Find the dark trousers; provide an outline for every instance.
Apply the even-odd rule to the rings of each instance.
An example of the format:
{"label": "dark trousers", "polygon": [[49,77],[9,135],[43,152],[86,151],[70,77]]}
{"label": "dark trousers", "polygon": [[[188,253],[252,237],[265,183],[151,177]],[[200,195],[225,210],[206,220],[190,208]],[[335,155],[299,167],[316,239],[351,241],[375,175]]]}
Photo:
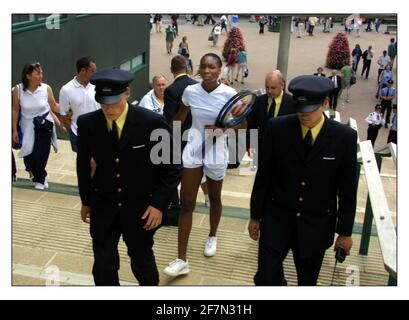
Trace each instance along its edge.
{"label": "dark trousers", "polygon": [[12,177],[15,177],[17,172],[16,163],[13,151],[12,154]]}
{"label": "dark trousers", "polygon": [[385,124],[389,124],[390,123],[390,119],[392,108],[392,101],[388,100],[382,100],[381,103],[382,110],[382,114],[384,114],[385,116],[385,110],[386,112],[385,120]]}
{"label": "dark trousers", "polygon": [[370,140],[372,144],[373,147],[375,144],[376,139],[378,135],[379,130],[381,126],[382,125],[369,125],[367,131],[367,140]]}
{"label": "dark trousers", "polygon": [[365,77],[367,80],[369,73],[371,64],[371,60],[365,60],[364,58],[363,62],[363,66],[361,74],[363,77],[364,72],[366,71]]}
{"label": "dark trousers", "polygon": [[35,130],[34,128],[35,134],[33,150],[31,154],[23,158],[26,170],[31,171],[33,175],[33,182],[44,184],[45,178],[48,175],[45,169],[47,164],[50,152],[51,144],[51,133],[46,133],[36,128]]}
{"label": "dark trousers", "polygon": [[378,71],[378,75],[377,80],[379,83],[379,78],[381,74],[384,70],[385,69],[380,69],[379,67]]}
{"label": "dark trousers", "polygon": [[211,22],[213,26],[216,22],[211,15],[207,15],[205,20],[204,23],[205,24],[209,24]]}
{"label": "dark trousers", "polygon": [[271,246],[268,242],[263,240],[260,238],[259,246],[258,267],[257,273],[254,277],[254,282],[256,286],[279,286],[286,285],[283,269],[283,262],[289,251],[291,249],[293,253],[293,258],[297,273],[298,286],[315,286],[317,282],[325,252],[324,251],[312,257],[306,258],[301,258],[299,250],[296,232],[294,232],[289,243],[287,248],[283,251],[278,251]]}
{"label": "dark trousers", "polygon": [[397,144],[397,131],[393,130],[390,130],[389,133],[387,140],[387,143],[393,142],[393,143]]}
{"label": "dark trousers", "polygon": [[[176,209],[181,207],[179,192],[177,185],[173,191],[171,200],[170,205],[171,208]],[[180,144],[181,148],[179,151],[177,148],[175,148],[174,153],[174,159],[178,159],[176,160],[182,163],[182,157],[183,151],[187,143],[187,141],[182,141],[174,141],[174,144]],[[183,170],[183,168],[180,169]]]}
{"label": "dark trousers", "polygon": [[329,104],[330,108],[334,110],[335,112],[337,105],[338,98],[339,92],[339,88],[336,88],[329,96]]}
{"label": "dark trousers", "polygon": [[171,200],[170,205],[171,208],[180,208],[180,202],[179,191],[176,186],[176,188],[173,191]]}
{"label": "dark trousers", "polygon": [[70,128],[69,134],[70,136],[70,140],[72,151],[76,153],[78,152],[77,144],[78,139],[77,135],[74,134]]}
{"label": "dark trousers", "polygon": [[177,37],[178,35],[178,23],[176,22],[177,23],[172,23],[172,27],[175,29],[176,35]]}
{"label": "dark trousers", "polygon": [[121,235],[127,247],[127,252],[131,262],[131,268],[134,275],[140,285],[155,286],[159,284],[159,275],[152,247],[154,243],[153,237],[156,230],[151,230],[147,231],[142,227],[147,221],[141,219],[143,212],[138,215],[134,205],[120,210],[111,204],[96,196],[96,198],[91,206],[91,224],[90,229],[91,233],[94,256],[93,274],[95,285],[100,286],[118,286],[119,282],[118,271],[120,267],[120,259],[118,251],[118,243]]}
{"label": "dark trousers", "polygon": [[360,56],[359,59],[358,57],[356,63],[353,63],[353,64],[352,68],[355,73],[357,72],[357,68],[360,60]]}

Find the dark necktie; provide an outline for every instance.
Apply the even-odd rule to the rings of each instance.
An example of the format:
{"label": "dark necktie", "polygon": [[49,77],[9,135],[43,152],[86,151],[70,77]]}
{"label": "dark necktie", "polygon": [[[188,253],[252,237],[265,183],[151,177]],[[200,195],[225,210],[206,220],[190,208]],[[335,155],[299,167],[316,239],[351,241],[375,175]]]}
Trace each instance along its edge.
{"label": "dark necktie", "polygon": [[304,152],[305,155],[308,155],[309,152],[312,147],[312,142],[313,142],[312,138],[312,134],[310,129],[309,129],[306,135],[303,140]]}
{"label": "dark necktie", "polygon": [[274,117],[275,107],[276,105],[275,100],[273,97],[272,102],[268,110],[268,115],[267,113],[268,118],[270,118]]}
{"label": "dark necktie", "polygon": [[118,143],[119,140],[118,129],[116,122],[117,121],[113,121],[112,124],[112,128],[110,132],[110,135],[113,142],[113,145],[116,147]]}

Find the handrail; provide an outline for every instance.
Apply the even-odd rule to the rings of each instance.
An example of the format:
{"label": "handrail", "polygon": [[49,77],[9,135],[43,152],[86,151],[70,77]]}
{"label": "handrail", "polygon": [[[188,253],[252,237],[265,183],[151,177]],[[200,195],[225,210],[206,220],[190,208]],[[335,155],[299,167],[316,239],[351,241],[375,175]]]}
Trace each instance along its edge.
{"label": "handrail", "polygon": [[374,153],[371,142],[367,140],[359,143],[369,195],[374,218],[384,263],[385,268],[393,278],[397,278],[396,253],[396,247],[397,241],[395,228],[392,219],[383,187]]}
{"label": "handrail", "polygon": [[355,119],[351,118],[349,118],[348,125],[357,132],[357,141],[358,145],[360,143],[359,134],[357,123]]}
{"label": "handrail", "polygon": [[396,144],[392,142],[391,142],[378,149],[374,152],[382,156],[391,156],[394,162],[396,168],[397,163]]}

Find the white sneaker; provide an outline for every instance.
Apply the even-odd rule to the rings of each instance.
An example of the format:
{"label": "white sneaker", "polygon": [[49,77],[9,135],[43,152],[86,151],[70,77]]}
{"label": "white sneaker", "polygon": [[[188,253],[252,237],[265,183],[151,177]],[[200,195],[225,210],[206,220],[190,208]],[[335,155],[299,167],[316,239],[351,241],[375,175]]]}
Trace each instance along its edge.
{"label": "white sneaker", "polygon": [[35,182],[37,183],[34,183],[34,189],[40,190],[44,190],[45,186],[44,184],[39,183]]}
{"label": "white sneaker", "polygon": [[49,186],[48,183],[48,176],[46,176],[44,182],[44,186],[47,190]]}
{"label": "white sneaker", "polygon": [[205,246],[204,253],[205,256],[210,257],[214,256],[216,254],[217,248],[217,237],[215,236],[209,236],[207,239]]}
{"label": "white sneaker", "polygon": [[169,276],[175,277],[181,275],[189,273],[189,265],[187,260],[186,262],[178,258],[169,263],[169,266],[164,269],[164,273]]}

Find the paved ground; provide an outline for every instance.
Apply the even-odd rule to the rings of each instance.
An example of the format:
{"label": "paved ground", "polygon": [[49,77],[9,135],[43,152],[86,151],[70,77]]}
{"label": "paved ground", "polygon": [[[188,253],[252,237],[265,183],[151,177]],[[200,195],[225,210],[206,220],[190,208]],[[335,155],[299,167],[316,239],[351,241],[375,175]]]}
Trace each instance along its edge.
{"label": "paved ground", "polygon": [[[50,179],[50,188],[48,192],[33,190],[27,181],[22,160],[17,161],[19,181],[13,186],[13,285],[36,285],[53,284],[58,279],[62,285],[91,285],[92,252],[88,226],[82,223],[79,216],[80,202],[76,186],[75,159],[67,141],[60,141],[60,150],[58,154],[51,153],[47,168]],[[257,243],[249,239],[246,231],[249,214],[249,201],[254,175],[248,168],[248,162],[244,162],[239,169],[229,171],[224,183],[223,192],[224,209],[219,231],[219,253],[213,258],[204,258],[202,251],[208,228],[208,211],[203,204],[203,195],[199,192],[189,249],[189,257],[192,272],[187,276],[172,280],[163,274],[162,270],[176,255],[177,228],[173,227],[160,228],[155,237],[155,251],[160,272],[161,285],[251,285],[256,265]],[[368,258],[358,255],[359,237],[367,195],[365,176],[361,173],[359,185],[357,215],[354,232],[355,247],[346,264],[338,265],[334,281],[335,285],[345,285],[348,274],[344,270],[349,266],[355,266],[360,270],[360,285],[386,285],[388,276],[384,270],[375,231],[372,236]],[[266,32],[264,36],[257,35],[257,24],[243,23],[243,33],[248,45],[250,76],[246,85],[238,85],[237,89],[245,88],[256,89],[263,87],[264,74],[275,67],[278,39],[278,34]],[[316,67],[324,64],[327,43],[331,36],[320,32],[320,27],[314,38],[292,38],[290,56],[289,79],[301,73],[313,73]],[[351,102],[341,109],[343,122],[351,116],[357,119],[360,130],[361,139],[366,139],[365,126],[362,120],[373,106],[376,68],[372,69],[369,81],[358,79],[358,83],[351,91]],[[181,24],[180,33],[188,36],[193,61],[196,65],[203,53],[214,50],[207,40],[209,28]],[[170,56],[166,53],[164,34],[151,34],[151,74],[164,73],[171,79],[169,68]],[[392,216],[396,219],[396,171],[391,159],[385,159],[381,174]],[[390,36],[363,33],[359,41],[363,47],[372,44],[378,54],[386,45]],[[124,245],[120,244],[121,262],[120,280],[125,285],[135,285]],[[334,258],[330,248],[325,258],[319,281],[321,285],[329,285],[332,277]],[[290,256],[285,262],[286,272],[290,285],[295,285],[295,270]],[[386,130],[382,129],[377,145],[383,145],[386,140]],[[219,47],[226,37],[222,36]],[[355,38],[351,36],[351,42],[355,43]],[[215,52],[220,53],[221,47]]]}

